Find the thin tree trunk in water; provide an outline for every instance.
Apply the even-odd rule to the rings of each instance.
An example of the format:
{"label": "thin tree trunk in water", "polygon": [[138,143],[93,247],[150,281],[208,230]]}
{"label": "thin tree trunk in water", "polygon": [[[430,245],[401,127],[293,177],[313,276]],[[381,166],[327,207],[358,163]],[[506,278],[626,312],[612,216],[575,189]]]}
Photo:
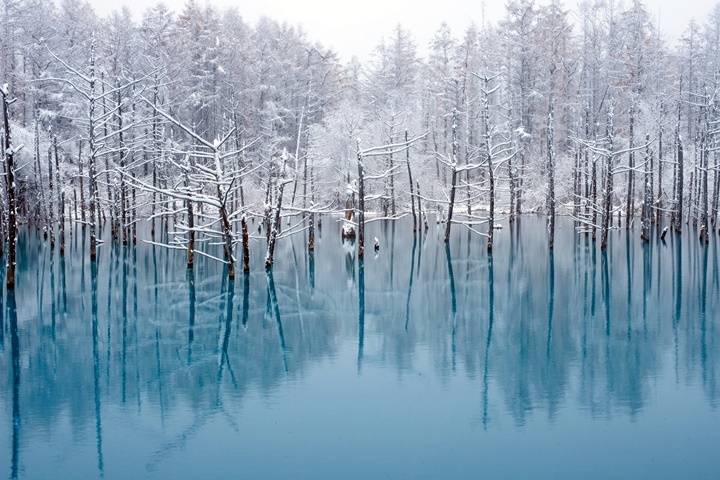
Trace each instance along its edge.
{"label": "thin tree trunk in water", "polygon": [[450,199],[448,209],[448,215],[445,230],[445,237],[444,239],[445,243],[449,243],[453,211],[456,191],[457,171],[457,109],[454,109],[452,118],[453,122],[452,127],[452,141],[451,174],[451,182]]}
{"label": "thin tree trunk in water", "polygon": [[[589,148],[584,145],[582,154],[583,156],[585,182],[584,209],[586,219],[590,217],[590,208],[591,204],[590,199],[592,179],[591,178],[591,172],[589,156]],[[590,138],[589,121],[589,104],[586,103],[584,120],[585,130],[585,138],[588,142]],[[597,206],[593,198],[592,207],[593,210],[592,229],[595,233],[595,226],[596,222],[595,217],[595,211]],[[589,236],[589,231],[586,230],[585,235]],[[595,234],[593,234],[593,240],[595,240]]]}
{"label": "thin tree trunk in water", "polygon": [[[470,161],[470,145],[472,145],[472,140],[470,132],[470,109],[469,104],[466,100],[465,104],[466,108],[465,125],[465,146],[464,150],[465,164],[466,199],[467,213],[468,217],[472,214],[470,180],[470,171],[469,167]],[[511,159],[508,164],[511,166]]]}
{"label": "thin tree trunk in water", "polygon": [[60,251],[60,256],[64,255],[65,247],[65,190],[60,180],[60,170],[58,150],[57,137],[53,134],[52,141],[55,159],[55,170],[56,182],[59,194],[58,206],[59,220]]}
{"label": "thin tree trunk in water", "polygon": [[[411,209],[413,220],[413,232],[416,232],[418,228],[418,221],[416,214],[414,192],[413,181],[410,163],[410,149],[408,145],[406,148],[406,162],[408,173],[411,205]],[[405,130],[405,141],[407,145],[408,139],[408,132],[409,131]]]}
{"label": "thin tree trunk in water", "polygon": [[40,154],[39,139],[39,119],[36,105],[35,109],[34,130],[34,147],[33,151],[35,163],[36,179],[40,186],[39,190],[40,194],[40,203],[38,211],[38,221],[37,225],[39,229],[41,224],[44,224],[43,233],[43,238],[47,239],[51,226],[46,209],[45,188],[43,180]]}
{"label": "thin tree trunk in water", "polygon": [[274,261],[274,255],[275,245],[280,226],[280,217],[281,213],[283,192],[286,181],[285,180],[287,157],[287,153],[284,151],[282,155],[282,163],[277,186],[276,201],[272,214],[272,224],[270,229],[265,265],[266,271],[272,268]]}
{"label": "thin tree trunk in water", "polygon": [[[510,194],[509,217],[509,223],[512,224],[515,220],[516,212],[515,214],[516,202],[516,182],[514,168],[511,155],[507,162],[508,164],[508,170],[509,184]],[[513,141],[511,137],[511,144],[513,144]],[[512,131],[511,134],[512,137]]]}
{"label": "thin tree trunk in water", "polygon": [[597,172],[597,156],[593,153],[591,181],[592,199],[592,242],[596,241],[597,237],[597,212],[599,204],[598,205],[597,186],[598,181]]}
{"label": "thin tree trunk in water", "polygon": [[159,134],[159,123],[157,109],[158,90],[157,85],[157,77],[155,80],[155,86],[153,90],[153,113],[152,140],[155,150],[155,154],[153,155],[152,166],[152,184],[153,188],[151,210],[151,215],[152,219],[151,224],[151,238],[155,238],[156,224],[157,192],[158,183],[157,170],[157,156],[158,154],[162,155],[162,148],[158,140]]}
{"label": "thin tree trunk in water", "polygon": [[[394,154],[390,153],[389,158],[389,162],[390,180],[389,178],[390,186],[390,200],[391,214],[394,218],[396,215],[396,204],[395,197],[394,174],[394,160],[393,155]],[[392,138],[391,141],[392,144]]]}
{"label": "thin tree trunk in water", "polygon": [[[308,249],[309,252],[314,252],[315,238],[314,211],[311,211],[309,218],[309,226]],[[311,208],[314,208],[314,205],[311,205]]]}
{"label": "thin tree trunk in water", "polygon": [[[249,249],[249,240],[247,220],[245,209],[243,182],[242,173],[239,177],[239,189],[240,205],[243,212],[241,216],[241,231],[243,254],[243,270],[246,274],[250,272]],[[242,172],[245,166],[244,155],[245,146],[240,134],[240,129],[238,123],[237,113],[235,109],[233,109],[233,122],[235,130],[235,142],[236,148],[241,152],[238,156],[238,164],[237,166],[238,172]]]}
{"label": "thin tree trunk in water", "polygon": [[219,185],[218,186],[218,197],[221,202],[220,213],[224,245],[223,245],[226,261],[227,259],[228,271],[228,276],[230,280],[234,280],[235,276],[234,263],[232,244],[232,231],[226,208]]}
{"label": "thin tree trunk in water", "polygon": [[[690,224],[689,223],[692,217],[694,220],[693,207],[693,196],[695,189],[695,181],[696,177],[695,174],[695,170],[697,169],[696,165],[694,170],[690,172],[690,179],[688,204],[687,207],[686,224]],[[692,225],[696,226],[695,219]]]}
{"label": "thin tree trunk in water", "polygon": [[720,194],[720,165],[718,159],[718,154],[716,150],[718,148],[717,141],[714,141],[714,146],[712,147],[714,160],[714,165],[713,169],[714,171],[713,192],[712,196],[711,219],[711,224],[714,228],[717,224],[718,209],[718,205]]}
{"label": "thin tree trunk in water", "polygon": [[700,236],[700,240],[709,243],[709,237],[708,196],[708,177],[709,155],[709,138],[708,138],[710,126],[709,124],[708,109],[709,98],[706,89],[705,94],[705,104],[702,109],[703,115],[701,130],[700,165],[700,172],[701,177],[700,182],[700,195],[699,202],[701,205],[701,212],[700,219],[701,223]]}
{"label": "thin tree trunk in water", "polygon": [[360,146],[360,142],[358,140],[357,149],[358,179],[358,210],[357,214],[358,240],[358,259],[364,259],[364,226],[365,203],[364,180],[364,162]]}
{"label": "thin tree trunk in water", "polygon": [[425,231],[429,228],[426,219],[426,215],[423,214],[421,198],[420,187],[419,180],[416,180],[416,187],[417,197],[418,217],[418,221],[421,225],[420,228],[425,230]]}
{"label": "thin tree trunk in water", "polygon": [[246,274],[250,272],[249,246],[248,244],[249,240],[247,221],[246,215],[247,214],[243,213],[241,219],[242,240],[243,248],[243,269]]}
{"label": "thin tree trunk in water", "polygon": [[[487,252],[489,253],[493,250],[494,230],[495,187],[495,179],[493,165],[493,154],[491,146],[490,112],[488,95],[489,87],[489,80],[487,76],[483,78],[483,95],[482,99],[483,105],[483,117],[485,141],[485,145],[488,171],[489,185],[489,204],[488,231]],[[520,201],[521,190],[518,188],[517,195],[517,215],[521,215],[521,199]]]}
{"label": "thin tree trunk in water", "polygon": [[523,152],[521,152],[520,157],[520,175],[515,175],[516,193],[516,207],[515,212],[518,217],[522,214],[522,195],[523,179],[525,174],[526,160],[525,156]]}
{"label": "thin tree trunk in water", "polygon": [[[119,218],[117,214],[117,206],[112,197],[112,189],[116,185],[111,181],[110,170],[109,155],[105,155],[105,169],[107,204],[108,204],[111,217],[111,231],[114,241],[118,241],[118,236]],[[107,98],[105,94],[105,87],[104,74],[101,70],[101,92],[100,97],[102,100],[102,118],[107,120],[107,106],[106,102]],[[108,121],[103,121],[103,137],[108,139]],[[120,97],[120,92],[118,91],[117,96]],[[119,86],[119,80],[116,86]]]}
{"label": "thin tree trunk in water", "polygon": [[90,240],[90,259],[92,263],[97,260],[97,246],[96,219],[97,197],[96,185],[95,146],[95,90],[95,39],[93,35],[91,46],[90,69],[89,121],[89,158],[89,163],[88,167],[89,171],[89,182]]}
{"label": "thin tree trunk in water", "polygon": [[580,212],[580,206],[579,202],[581,191],[581,177],[580,173],[581,159],[581,155],[580,151],[576,151],[573,155],[574,159],[573,172],[573,217],[578,219]]}
{"label": "thin tree trunk in water", "polygon": [[[663,144],[663,126],[661,121],[659,126],[658,143],[658,183],[655,215],[658,228],[661,228],[661,221],[663,205],[662,199],[663,195]],[[661,111],[664,110],[664,105],[661,106]]]}
{"label": "thin tree trunk in water", "polygon": [[133,184],[132,191],[132,217],[131,221],[132,227],[132,241],[133,245],[137,245],[137,205],[136,188]]}
{"label": "thin tree trunk in water", "polygon": [[[49,217],[48,228],[50,236],[50,244],[52,250],[55,246],[54,219],[54,190],[53,177],[52,154],[52,145],[48,145],[47,160],[48,167],[49,189]],[[52,136],[52,132],[50,131],[50,135]],[[58,188],[60,187],[58,183]]]}
{"label": "thin tree trunk in water", "polygon": [[547,140],[548,164],[548,209],[549,217],[548,221],[549,239],[549,248],[554,250],[555,220],[555,162],[554,139],[554,103],[551,99],[550,110],[548,117]]}
{"label": "thin tree trunk in water", "polygon": [[15,284],[16,258],[17,224],[16,197],[14,154],[11,138],[11,131],[9,121],[9,104],[13,101],[8,98],[9,92],[6,84],[0,89],[3,99],[4,150],[7,180],[8,226],[7,230],[8,236],[8,242],[6,270],[6,286],[8,290],[14,290]]}
{"label": "thin tree trunk in water", "polygon": [[629,166],[627,185],[628,187],[626,205],[626,229],[629,229],[631,224],[634,212],[634,134],[635,112],[635,103],[634,99],[630,108],[629,129],[629,153],[628,168]]}
{"label": "thin tree trunk in water", "polygon": [[[645,242],[649,242],[650,238],[649,236],[651,217],[651,200],[652,190],[650,182],[652,173],[652,154],[650,150],[650,140],[649,135],[646,135],[646,148],[644,182],[644,195],[642,212],[641,231],[641,239]],[[647,169],[649,165],[651,169]]]}
{"label": "thin tree trunk in water", "polygon": [[[190,199],[186,199],[186,204],[188,220],[188,235],[187,258],[187,268],[191,270],[194,266],[194,252],[195,242],[194,219],[193,203]],[[190,184],[189,173],[188,175],[189,165],[188,168],[184,173],[185,188],[189,188]]]}
{"label": "thin tree trunk in water", "polygon": [[684,177],[684,145],[679,132],[680,127],[678,122],[676,133],[677,165],[676,164],[677,172],[676,195],[676,207],[675,211],[676,215],[675,229],[676,233],[680,234],[682,229],[683,217]]}
{"label": "thin tree trunk in water", "polygon": [[291,198],[291,206],[294,206],[297,188],[298,178],[298,169],[299,155],[301,139],[302,129],[302,125],[304,113],[304,107],[302,107],[301,110],[299,121],[297,137],[295,155],[294,176],[292,197]]}
{"label": "thin tree trunk in water", "polygon": [[608,235],[611,222],[611,217],[612,211],[611,207],[614,190],[613,180],[614,160],[614,110],[611,104],[607,116],[607,130],[608,148],[607,161],[605,173],[605,188],[603,206],[603,221],[601,233],[601,250],[606,250],[608,242]]}
{"label": "thin tree trunk in water", "polygon": [[[122,244],[127,246],[129,241],[128,237],[127,200],[127,190],[125,182],[125,161],[126,155],[124,149],[124,139],[122,130],[123,126],[122,100],[119,88],[118,87],[117,97],[118,136],[119,146],[119,164],[121,172],[120,179],[120,209],[121,209],[119,221],[122,232]],[[119,87],[119,78],[115,86]],[[118,221],[117,215],[115,220]]]}

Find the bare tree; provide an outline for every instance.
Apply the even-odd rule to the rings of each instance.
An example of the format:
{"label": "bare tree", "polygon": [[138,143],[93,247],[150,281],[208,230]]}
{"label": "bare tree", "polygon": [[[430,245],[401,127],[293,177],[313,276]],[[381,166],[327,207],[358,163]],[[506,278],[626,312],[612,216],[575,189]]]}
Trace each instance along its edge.
{"label": "bare tree", "polygon": [[17,226],[16,189],[14,155],[22,146],[16,147],[12,144],[12,139],[10,123],[9,106],[15,100],[9,98],[10,93],[8,84],[4,84],[0,90],[3,100],[3,111],[4,141],[3,148],[6,173],[8,224],[7,230],[8,240],[6,271],[6,286],[8,290],[14,290],[15,284],[16,258]]}

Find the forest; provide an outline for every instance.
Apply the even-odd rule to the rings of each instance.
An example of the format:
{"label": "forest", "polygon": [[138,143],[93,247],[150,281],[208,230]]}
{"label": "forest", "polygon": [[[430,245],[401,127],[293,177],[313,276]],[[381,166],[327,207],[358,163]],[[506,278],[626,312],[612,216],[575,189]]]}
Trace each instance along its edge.
{"label": "forest", "polygon": [[[667,39],[641,1],[587,0],[571,12],[558,0],[539,6],[532,0],[508,0],[504,18],[495,25],[471,23],[464,32],[453,32],[441,22],[424,58],[410,33],[399,24],[376,48],[370,60],[342,62],[332,49],[309,40],[302,28],[263,18],[251,25],[237,8],[220,9],[189,0],[179,13],[159,3],[148,8],[137,22],[127,7],[101,19],[83,0],[5,0],[2,7],[0,45],[3,110],[2,149],[2,246],[7,254],[7,287],[13,288],[18,223],[37,229],[63,254],[69,225],[78,224],[89,231],[89,256],[94,261],[101,243],[136,244],[139,224],[149,224],[148,242],[186,251],[190,269],[197,253],[226,263],[229,277],[249,268],[249,237],[264,238],[265,268],[272,268],[277,238],[308,229],[308,250],[314,249],[314,230],[327,215],[326,228],[341,228],[330,214],[344,217],[343,236],[357,237],[358,255],[363,258],[365,214],[385,220],[411,215],[416,232],[426,228],[429,216],[445,223],[445,242],[452,229],[465,229],[486,241],[490,252],[497,223],[530,213],[548,215],[548,248],[554,248],[555,214],[572,216],[577,230],[606,248],[611,228],[633,229],[647,242],[650,229],[690,234],[707,243],[716,228],[720,190],[718,145],[720,74],[720,3],[700,22],[691,22],[677,43]],[[222,256],[213,256],[212,245],[222,245]]]}

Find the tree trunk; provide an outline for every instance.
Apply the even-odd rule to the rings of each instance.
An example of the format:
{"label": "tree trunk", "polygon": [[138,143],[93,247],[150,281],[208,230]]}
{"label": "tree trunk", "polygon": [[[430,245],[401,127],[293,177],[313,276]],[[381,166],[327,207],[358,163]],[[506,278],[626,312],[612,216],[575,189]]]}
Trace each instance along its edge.
{"label": "tree trunk", "polygon": [[709,243],[709,219],[708,212],[709,208],[708,197],[708,181],[709,151],[710,147],[709,142],[710,129],[709,114],[709,106],[710,100],[706,89],[705,88],[704,104],[701,110],[702,114],[700,129],[700,152],[699,187],[698,192],[699,194],[698,203],[700,207],[700,219],[701,223],[700,236],[700,240]]}
{"label": "tree trunk", "polygon": [[[188,234],[187,257],[187,269],[193,269],[194,265],[194,252],[195,242],[194,219],[193,203],[190,199],[186,199],[186,204],[188,220]],[[190,181],[187,169],[184,173],[185,188],[189,188]]]}
{"label": "tree trunk", "polygon": [[457,109],[454,109],[452,118],[453,122],[452,127],[452,145],[451,170],[451,184],[450,197],[448,209],[448,214],[445,229],[445,235],[444,239],[445,243],[449,242],[456,191],[457,175]]}
{"label": "tree trunk", "polygon": [[8,98],[9,92],[6,84],[1,90],[3,98],[4,149],[7,180],[8,226],[7,230],[8,238],[7,260],[6,267],[6,286],[8,290],[14,290],[15,286],[16,256],[17,226],[16,195],[14,153],[11,138],[11,130],[9,122],[9,104],[13,101]]}
{"label": "tree trunk", "polygon": [[[483,105],[483,117],[485,141],[485,150],[487,163],[489,183],[489,204],[487,253],[489,253],[493,250],[494,230],[495,184],[495,179],[493,165],[493,154],[491,146],[490,112],[488,94],[489,79],[486,76],[483,80],[483,95],[482,99]],[[521,189],[518,187],[517,196],[517,215],[521,215]]]}
{"label": "tree trunk", "polygon": [[677,180],[675,188],[676,192],[676,196],[675,201],[676,205],[675,212],[676,217],[675,228],[676,233],[680,234],[682,229],[683,211],[684,181],[684,148],[683,141],[680,135],[680,126],[678,121],[676,132],[676,140],[677,162],[676,166],[677,170]]}
{"label": "tree trunk", "polygon": [[[409,145],[406,150],[406,162],[408,173],[409,181],[409,185],[411,205],[411,209],[413,220],[413,232],[416,232],[418,228],[418,220],[416,214],[414,193],[413,180],[411,168],[410,163],[410,150]],[[408,132],[409,131],[405,130],[405,142],[408,143]]]}
{"label": "tree trunk", "polygon": [[[663,167],[664,169],[663,160],[663,134],[664,132],[661,118],[658,136],[658,172],[657,197],[655,205],[655,218],[659,229],[661,226],[661,221],[663,205],[662,199],[663,195]],[[664,109],[664,105],[661,105],[661,116]]]}
{"label": "tree trunk", "polygon": [[629,229],[633,218],[634,212],[634,154],[634,135],[635,113],[635,102],[633,98],[633,102],[630,108],[629,129],[629,145],[628,172],[626,210],[626,229]]}
{"label": "tree trunk", "polygon": [[[48,145],[47,160],[48,168],[49,190],[49,205],[48,216],[49,218],[48,227],[50,238],[50,244],[52,250],[55,246],[55,229],[54,222],[55,224],[54,213],[54,189],[53,178],[52,155],[52,145]],[[58,188],[60,187],[58,183]]]}
{"label": "tree trunk", "polygon": [[358,140],[357,149],[358,181],[358,198],[357,222],[358,238],[358,259],[364,259],[364,226],[365,202],[364,179],[364,162],[360,145]]}
{"label": "tree trunk", "polygon": [[280,226],[280,217],[281,213],[283,192],[286,181],[285,180],[287,157],[287,153],[284,151],[282,155],[282,164],[277,185],[276,202],[272,212],[272,222],[269,234],[265,266],[266,270],[271,269],[274,262],[274,255],[275,245]]}
{"label": "tree trunk", "polygon": [[249,238],[247,222],[246,214],[243,212],[241,219],[242,238],[243,250],[243,267],[244,273],[248,274],[250,271],[249,246]]}
{"label": "tree trunk", "polygon": [[90,67],[90,78],[89,113],[89,131],[88,146],[89,150],[88,163],[89,177],[88,181],[89,185],[89,214],[90,236],[90,258],[91,262],[97,261],[97,243],[96,220],[97,196],[95,177],[96,179],[95,150],[95,104],[96,100],[95,95],[95,40],[93,35],[91,46]]}
{"label": "tree trunk", "polygon": [[547,139],[547,143],[548,163],[547,167],[548,171],[548,214],[549,248],[554,250],[555,220],[555,206],[556,202],[555,195],[555,162],[554,139],[554,102],[551,100],[548,118]]}
{"label": "tree trunk", "polygon": [[60,256],[64,255],[65,249],[65,191],[64,187],[61,183],[59,158],[58,151],[57,137],[53,134],[52,141],[55,159],[55,170],[56,182],[59,194],[58,206],[59,220]]}
{"label": "tree trunk", "polygon": [[[651,200],[652,190],[651,186],[652,168],[652,154],[650,150],[650,139],[649,135],[646,135],[646,150],[645,159],[644,188],[644,195],[642,212],[641,233],[641,239],[645,242],[649,242],[650,238],[649,236],[651,219]],[[649,165],[651,169],[647,169]]]}
{"label": "tree trunk", "polygon": [[612,206],[612,199],[614,191],[613,179],[614,161],[614,111],[611,105],[607,114],[607,139],[608,143],[607,150],[607,160],[605,172],[605,188],[603,204],[603,222],[601,232],[601,250],[606,250],[608,242],[608,235],[611,222]]}

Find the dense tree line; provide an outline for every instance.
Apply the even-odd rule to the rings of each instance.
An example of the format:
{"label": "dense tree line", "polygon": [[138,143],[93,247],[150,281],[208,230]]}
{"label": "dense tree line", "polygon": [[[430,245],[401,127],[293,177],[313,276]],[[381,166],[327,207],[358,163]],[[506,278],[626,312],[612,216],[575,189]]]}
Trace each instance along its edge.
{"label": "dense tree line", "polygon": [[669,223],[678,232],[689,222],[706,242],[716,226],[720,189],[717,146],[718,118],[716,99],[720,86],[720,5],[712,9],[704,23],[691,22],[677,45],[666,40],[642,2],[586,0],[572,13],[556,0],[540,7],[532,0],[508,0],[504,18],[496,25],[470,25],[459,37],[442,23],[429,46],[427,58],[422,58],[410,32],[400,25],[378,44],[370,61],[341,63],[333,50],[309,40],[303,29],[264,18],[250,25],[235,8],[221,10],[189,0],[179,13],[158,4],[147,9],[137,23],[126,8],[101,19],[81,0],[16,0],[2,2],[0,67],[14,146],[4,141],[3,238],[10,234],[8,205],[15,204],[17,218],[37,226],[64,249],[64,224],[76,221],[89,228],[93,257],[100,225],[109,224],[112,237],[102,241],[136,242],[138,220],[150,220],[152,240],[188,251],[188,262],[216,237],[232,273],[236,244],[247,247],[250,225],[257,218],[268,242],[266,265],[272,266],[274,241],[281,233],[280,213],[291,218],[287,232],[315,225],[314,214],[344,210],[348,194],[361,196],[353,207],[395,217],[405,213],[433,212],[447,220],[446,238],[452,223],[487,237],[489,251],[496,221],[529,212],[548,213],[551,248],[555,213],[573,215],[580,229],[604,241],[615,217],[627,228],[640,228],[645,239],[651,226]]}

